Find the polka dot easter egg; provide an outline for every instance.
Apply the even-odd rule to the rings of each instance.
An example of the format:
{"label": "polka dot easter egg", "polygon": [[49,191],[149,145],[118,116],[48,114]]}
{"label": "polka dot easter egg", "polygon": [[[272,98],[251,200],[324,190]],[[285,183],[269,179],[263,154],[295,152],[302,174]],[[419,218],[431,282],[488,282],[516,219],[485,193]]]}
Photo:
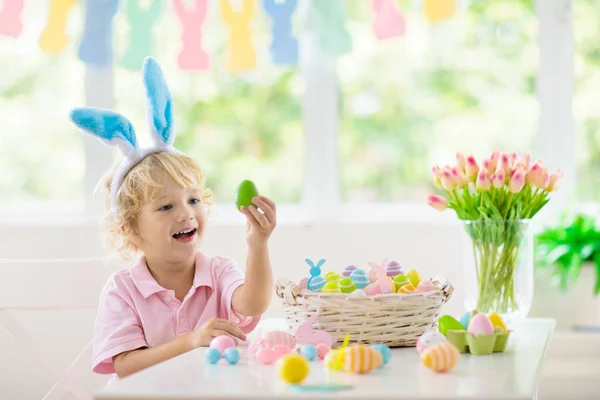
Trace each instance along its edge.
{"label": "polka dot easter egg", "polygon": [[395,287],[396,292],[398,292],[401,287],[408,284],[411,284],[410,280],[403,274],[399,274],[393,279]]}
{"label": "polka dot easter egg", "polygon": [[428,330],[421,335],[417,341],[416,348],[417,352],[420,354],[426,349],[434,345],[447,342],[447,338],[441,333],[434,330]]}
{"label": "polka dot easter egg", "polygon": [[385,269],[387,276],[393,278],[398,275],[403,273],[402,267],[401,266],[398,262],[394,260],[391,260],[386,264]]}
{"label": "polka dot easter egg", "polygon": [[353,265],[348,265],[343,271],[341,275],[344,277],[350,277],[351,273],[355,270],[357,269],[357,267]]}
{"label": "polka dot easter egg", "polygon": [[351,274],[350,277],[355,284],[358,289],[364,289],[368,284],[369,286],[370,281],[366,274],[364,270],[359,269],[355,269]]}
{"label": "polka dot easter egg", "polygon": [[447,342],[434,345],[428,348],[421,353],[421,361],[424,366],[436,372],[445,372],[449,371],[455,367],[460,357],[458,349],[450,343]]}
{"label": "polka dot easter egg", "polygon": [[339,282],[339,287],[341,292],[344,293],[352,293],[355,289],[356,291],[356,284],[350,278],[346,277],[347,278],[342,278]]}
{"label": "polka dot easter egg", "polygon": [[467,330],[470,333],[474,336],[481,334],[485,334],[486,335],[495,333],[494,328],[492,324],[487,316],[479,313],[472,317]]}

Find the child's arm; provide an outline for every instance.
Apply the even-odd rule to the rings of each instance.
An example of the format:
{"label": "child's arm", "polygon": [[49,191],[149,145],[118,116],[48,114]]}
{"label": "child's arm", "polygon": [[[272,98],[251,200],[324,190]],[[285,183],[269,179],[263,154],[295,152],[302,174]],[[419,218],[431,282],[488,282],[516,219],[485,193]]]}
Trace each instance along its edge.
{"label": "child's arm", "polygon": [[221,319],[213,318],[196,331],[181,336],[169,342],[159,346],[151,348],[147,348],[124,352],[119,354],[114,357],[114,365],[115,371],[120,378],[122,378],[180,355],[201,346],[208,346],[213,338],[220,335],[226,335],[241,340],[246,340],[244,333],[233,323],[229,321]]}
{"label": "child's arm", "polygon": [[[265,312],[271,303],[273,280],[268,248],[268,239],[276,224],[276,207],[273,201],[263,196],[258,196],[253,199],[254,206],[240,208],[247,218],[247,234],[248,250],[245,281],[235,292],[232,299],[233,310],[245,316],[258,316]],[[257,207],[263,212],[260,212]]]}

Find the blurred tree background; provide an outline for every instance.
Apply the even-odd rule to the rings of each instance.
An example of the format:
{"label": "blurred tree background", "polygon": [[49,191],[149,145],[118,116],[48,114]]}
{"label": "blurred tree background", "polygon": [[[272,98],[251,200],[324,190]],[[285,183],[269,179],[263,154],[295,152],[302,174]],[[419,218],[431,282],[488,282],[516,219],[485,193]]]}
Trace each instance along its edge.
{"label": "blurred tree background", "polygon": [[[448,21],[431,24],[412,0],[398,0],[406,21],[406,36],[379,41],[372,33],[371,1],[346,0],[348,27],[353,43],[352,51],[339,58],[340,143],[341,185],[345,202],[422,201],[431,188],[430,169],[432,164],[453,163],[456,150],[483,156],[492,150],[527,151],[534,145],[539,111],[534,87],[538,60],[537,25],[533,0],[479,0],[460,10]],[[227,32],[213,1],[204,30],[204,47],[211,56],[211,69],[200,72],[183,72],[176,63],[181,46],[180,24],[169,2],[155,28],[154,54],[163,67],[174,97],[178,136],[175,145],[195,157],[206,171],[208,185],[215,191],[218,204],[232,202],[237,184],[246,177],[255,180],[259,189],[281,203],[300,202],[303,181],[305,152],[302,125],[302,97],[305,83],[298,69],[273,65],[269,56],[270,22],[261,7],[257,7],[253,28],[257,62],[257,69],[235,75],[223,69],[228,45]],[[0,37],[0,108],[3,122],[0,158],[0,205],[47,203],[71,206],[82,205],[83,159],[80,136],[67,119],[69,108],[84,105],[84,66],[76,57],[82,21],[81,9],[74,9],[69,24],[69,45],[60,56],[52,57],[41,52],[37,40],[47,16],[47,8],[27,4],[23,16],[26,31],[17,39]],[[600,112],[592,96],[600,90],[600,40],[600,10],[594,0],[574,1],[577,86],[574,108],[580,150],[578,155],[581,199],[598,200],[593,189],[600,177]],[[139,72],[115,66],[115,109],[132,119],[142,143],[148,144],[143,91]],[[115,56],[118,64],[126,48],[129,29],[122,9],[115,19]]]}

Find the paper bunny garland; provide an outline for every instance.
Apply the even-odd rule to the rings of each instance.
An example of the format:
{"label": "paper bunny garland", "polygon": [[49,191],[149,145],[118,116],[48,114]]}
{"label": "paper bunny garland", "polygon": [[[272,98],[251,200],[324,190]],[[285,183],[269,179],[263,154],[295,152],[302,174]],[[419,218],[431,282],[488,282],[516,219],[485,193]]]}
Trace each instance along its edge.
{"label": "paper bunny garland", "polygon": [[173,118],[172,98],[159,64],[151,57],[147,57],[144,61],[142,69],[143,81],[146,93],[147,109],[147,114],[153,146],[148,148],[139,148],[135,131],[130,121],[124,116],[113,111],[89,107],[77,108],[72,111],[70,117],[74,124],[85,132],[99,139],[105,144],[109,146],[117,147],[124,157],[124,159],[113,177],[110,196],[111,206],[111,212],[116,213],[118,209],[117,194],[126,174],[138,163],[150,154],[158,152],[179,152],[172,146],[175,138],[175,130]]}

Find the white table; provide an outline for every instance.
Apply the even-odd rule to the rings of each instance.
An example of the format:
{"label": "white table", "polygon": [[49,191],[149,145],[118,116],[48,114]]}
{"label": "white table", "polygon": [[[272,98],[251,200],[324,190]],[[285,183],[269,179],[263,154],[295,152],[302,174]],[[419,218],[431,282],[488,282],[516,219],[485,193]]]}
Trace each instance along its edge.
{"label": "white table", "polygon": [[216,365],[209,365],[204,362],[204,349],[198,349],[124,379],[96,393],[97,400],[117,400],[147,399],[160,400],[207,399],[231,400],[244,399],[316,399],[343,398],[376,400],[397,398],[414,400],[429,399],[463,399],[528,400],[537,398],[537,380],[555,324],[552,319],[529,319],[515,323],[506,352],[481,357],[463,354],[457,366],[450,373],[438,374],[423,367],[414,348],[394,349],[392,359],[386,367],[365,375],[326,371],[320,361],[312,361],[310,374],[304,383],[312,384],[328,382],[354,385],[353,389],[334,392],[299,392],[279,379],[274,366],[264,366],[245,360],[236,366],[227,365],[222,361]]}

